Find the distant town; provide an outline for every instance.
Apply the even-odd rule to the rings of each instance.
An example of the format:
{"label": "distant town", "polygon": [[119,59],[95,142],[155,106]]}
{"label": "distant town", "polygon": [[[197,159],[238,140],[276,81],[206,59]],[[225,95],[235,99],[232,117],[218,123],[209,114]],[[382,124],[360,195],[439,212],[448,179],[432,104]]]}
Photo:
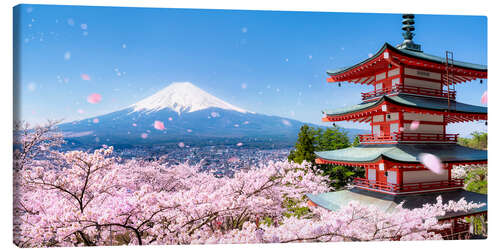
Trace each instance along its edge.
{"label": "distant town", "polygon": [[220,146],[211,146],[174,148],[163,146],[157,146],[152,149],[148,148],[117,149],[117,154],[124,159],[132,159],[159,160],[167,165],[175,165],[181,163],[187,162],[191,164],[201,164],[201,171],[208,171],[213,173],[217,176],[232,176],[236,170],[248,169],[254,166],[271,161],[282,161],[286,159],[292,147],[273,149],[262,149],[254,147]]}

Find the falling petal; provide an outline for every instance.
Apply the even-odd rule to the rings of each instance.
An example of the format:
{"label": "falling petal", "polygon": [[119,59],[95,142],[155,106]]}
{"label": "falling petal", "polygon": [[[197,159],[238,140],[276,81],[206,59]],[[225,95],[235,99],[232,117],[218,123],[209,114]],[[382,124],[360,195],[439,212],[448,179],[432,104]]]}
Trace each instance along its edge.
{"label": "falling petal", "polygon": [[193,131],[191,129],[187,129],[187,132],[190,133]]}
{"label": "falling petal", "polygon": [[487,104],[487,91],[485,91],[482,96],[481,99],[481,103],[483,104]]}
{"label": "falling petal", "polygon": [[241,86],[242,89],[246,89],[247,88],[247,84],[246,83],[242,83]]}
{"label": "falling petal", "polygon": [[419,128],[420,122],[415,120],[416,121],[412,121],[410,125],[410,130],[417,130]]}
{"label": "falling petal", "polygon": [[92,104],[96,104],[100,102],[102,98],[100,94],[94,93],[92,94],[87,97],[87,101]]}
{"label": "falling petal", "polygon": [[99,119],[98,118],[94,118],[93,121],[93,123],[99,123]]}
{"label": "falling petal", "polygon": [[164,130],[165,128],[164,123],[161,121],[155,121],[154,124],[154,128],[158,130]]}
{"label": "falling petal", "polygon": [[132,126],[136,127],[138,125],[135,123],[133,123]]}
{"label": "falling petal", "polygon": [[221,115],[219,113],[215,112],[211,112],[211,117],[216,118],[214,117],[218,117]]}
{"label": "falling petal", "polygon": [[174,119],[171,117],[169,117],[168,120],[171,121]]}
{"label": "falling petal", "polygon": [[64,59],[67,60],[69,60],[71,57],[71,53],[68,51],[66,51],[64,55]]}
{"label": "falling petal", "polygon": [[286,126],[291,126],[291,125],[290,121],[283,119],[282,121],[282,125],[283,124]]}
{"label": "falling petal", "polygon": [[28,85],[28,90],[31,91],[35,91],[36,89],[36,83],[32,82],[31,81]]}
{"label": "falling petal", "polygon": [[185,145],[183,142],[179,142],[178,145],[181,149],[182,148],[186,146]]}
{"label": "falling petal", "polygon": [[82,81],[83,80],[87,81],[91,80],[91,77],[89,75],[85,74],[81,74]]}
{"label": "falling petal", "polygon": [[424,166],[425,167],[434,173],[439,174],[441,174],[443,171],[443,166],[439,158],[436,156],[432,154],[425,153],[421,153],[418,157],[419,160]]}
{"label": "falling petal", "polygon": [[235,145],[239,147],[243,146],[243,144],[244,143],[240,142]]}
{"label": "falling petal", "polygon": [[146,139],[148,136],[148,134],[146,133],[142,133],[141,136],[142,139]]}
{"label": "falling petal", "polygon": [[80,25],[81,29],[86,30],[88,28],[87,24],[82,24]]}

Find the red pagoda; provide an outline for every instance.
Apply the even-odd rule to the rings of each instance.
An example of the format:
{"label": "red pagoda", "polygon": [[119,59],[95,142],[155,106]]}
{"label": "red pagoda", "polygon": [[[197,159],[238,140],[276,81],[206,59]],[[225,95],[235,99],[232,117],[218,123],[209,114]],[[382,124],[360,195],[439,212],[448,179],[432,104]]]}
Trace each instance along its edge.
{"label": "red pagoda", "polygon": [[[323,121],[327,122],[350,121],[370,124],[372,133],[359,135],[360,145],[339,150],[316,152],[316,163],[360,167],[365,168],[365,178],[355,178],[353,188],[340,191],[308,196],[312,202],[327,209],[335,210],[353,200],[375,205],[389,212],[403,201],[406,208],[415,208],[427,203],[434,203],[438,195],[442,196],[444,202],[464,198],[468,201],[486,203],[486,195],[465,191],[463,187],[463,179],[453,179],[451,171],[454,166],[465,165],[487,165],[487,151],[468,148],[457,144],[457,134],[447,134],[446,129],[447,124],[483,120],[487,123],[487,108],[456,102],[455,85],[478,79],[482,82],[487,76],[487,66],[457,61],[453,59],[453,54],[447,51],[444,58],[423,53],[421,46],[413,42],[414,14],[403,14],[404,43],[394,47],[387,43],[373,56],[355,65],[327,72],[327,82],[334,83],[349,82],[374,86],[372,91],[361,94],[362,103],[351,107],[323,111]],[[457,213],[444,215],[440,220],[453,222],[451,238],[459,236],[469,230],[463,218],[479,215],[486,215],[487,209],[486,206],[467,213]],[[420,163],[419,156],[422,152],[436,155],[442,162],[445,170],[440,174],[433,173]]]}

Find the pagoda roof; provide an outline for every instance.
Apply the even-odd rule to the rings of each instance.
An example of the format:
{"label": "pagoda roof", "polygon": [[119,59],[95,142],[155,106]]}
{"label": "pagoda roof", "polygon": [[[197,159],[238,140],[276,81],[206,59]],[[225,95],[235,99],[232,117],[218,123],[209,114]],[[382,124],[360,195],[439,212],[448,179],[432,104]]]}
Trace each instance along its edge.
{"label": "pagoda roof", "polygon": [[425,204],[434,204],[438,196],[442,197],[443,204],[453,201],[459,201],[462,197],[468,202],[481,203],[485,203],[486,205],[466,212],[456,211],[458,212],[449,212],[442,216],[437,217],[441,220],[487,212],[487,196],[486,194],[481,194],[460,189],[452,191],[447,191],[417,194],[397,195],[393,195],[356,188],[351,188],[353,189],[317,194],[307,194],[308,198],[317,205],[329,210],[334,211],[338,210],[352,201],[357,201],[364,205],[372,205],[385,212],[390,213],[394,212],[399,204],[403,202],[402,208],[410,209],[421,208]]}
{"label": "pagoda roof", "polygon": [[[387,43],[385,43],[379,51],[374,55],[352,66],[343,67],[332,70],[327,70],[327,74],[330,76],[327,80],[330,82],[343,82],[341,81],[355,82],[363,84],[371,84],[374,80],[374,74],[387,68],[390,63],[396,66],[402,64],[406,66],[441,72],[446,72],[446,58],[441,57],[417,51],[404,48],[397,48]],[[487,78],[487,66],[485,65],[453,60],[453,68],[450,68],[453,72],[452,80],[454,84],[472,80]]]}
{"label": "pagoda roof", "polygon": [[480,162],[487,161],[487,150],[479,150],[466,147],[455,144],[437,144],[362,144],[358,146],[336,150],[315,152],[316,155],[323,160],[340,163],[344,162],[349,163],[370,163],[375,162],[383,158],[396,162],[413,163],[420,163],[417,156],[422,153],[429,153],[435,155],[444,163],[455,163]]}
{"label": "pagoda roof", "polygon": [[[446,64],[446,58],[441,57],[421,52],[402,48],[397,48],[393,46],[386,42],[382,47],[376,54],[369,58],[359,63],[352,66],[343,67],[332,70],[327,70],[327,74],[331,75],[336,75],[347,71],[374,60],[379,56],[387,49],[394,52],[417,59],[420,59],[428,61],[442,64]],[[487,66],[485,65],[471,63],[454,60],[453,65],[455,67],[459,67],[472,70],[481,71],[487,71]]]}
{"label": "pagoda roof", "polygon": [[439,111],[449,111],[457,113],[487,114],[487,107],[466,104],[450,100],[450,107],[448,104],[448,100],[443,98],[426,97],[400,93],[400,94],[393,96],[389,96],[385,95],[374,101],[364,102],[353,106],[330,110],[321,111],[328,116],[336,116],[349,114],[366,110],[376,107],[385,101],[406,107]]}

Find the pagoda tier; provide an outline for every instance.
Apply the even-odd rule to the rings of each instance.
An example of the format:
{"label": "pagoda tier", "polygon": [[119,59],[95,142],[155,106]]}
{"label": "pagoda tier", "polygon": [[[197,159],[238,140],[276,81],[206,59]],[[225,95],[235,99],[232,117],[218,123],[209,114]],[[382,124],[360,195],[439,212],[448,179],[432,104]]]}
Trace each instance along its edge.
{"label": "pagoda tier", "polygon": [[474,80],[487,78],[487,67],[483,65],[468,63],[454,60],[451,66],[451,61],[448,59],[448,67],[446,58],[431,55],[418,51],[402,48],[397,48],[385,43],[379,51],[371,57],[353,66],[327,71],[328,77],[327,82],[349,82],[372,85],[387,82],[387,78],[397,79],[402,77],[404,83],[404,78],[411,79],[406,85],[419,85],[414,83],[420,80],[430,81],[438,83],[441,85],[456,84]]}
{"label": "pagoda tier", "polygon": [[[371,134],[359,135],[360,143],[390,143],[403,142],[407,143],[414,142],[418,142],[457,143],[458,134],[446,134],[446,125],[451,123],[487,120],[487,107],[470,105],[454,101],[449,101],[442,98],[426,97],[407,94],[398,94],[393,96],[383,96],[373,101],[368,101],[349,107],[333,110],[327,110],[323,111],[324,117],[321,119],[326,122],[349,121],[364,123],[370,123],[371,127]],[[419,126],[414,129],[411,125],[413,121],[418,121]]]}
{"label": "pagoda tier", "polygon": [[[390,213],[395,211],[399,205],[403,202],[403,208],[410,209],[419,208],[426,204],[430,204],[435,203],[438,196],[441,196],[444,204],[448,203],[448,201],[458,201],[462,198],[469,202],[469,201],[477,203],[486,203],[487,199],[486,195],[476,193],[463,190],[456,190],[437,193],[420,194],[416,195],[410,194],[397,196],[381,194],[377,192],[373,192],[357,188],[351,188],[353,189],[317,194],[307,194],[307,197],[315,204],[330,210],[335,211],[348,204],[352,201],[357,201],[364,205],[368,206],[373,205],[385,212]],[[488,207],[484,206],[468,212],[449,212],[437,218],[440,220],[448,220],[458,218],[463,218],[469,216],[486,213]]]}
{"label": "pagoda tier", "polygon": [[[371,144],[330,151],[314,152],[317,155],[316,164],[330,164],[348,166],[361,167],[365,168],[365,178],[356,178],[353,184],[359,188],[394,195],[460,189],[463,187],[463,180],[459,179],[452,179],[451,172],[453,166],[474,165],[479,166],[487,164],[487,151],[473,149],[454,144]],[[444,168],[441,174],[435,174],[424,167],[419,161],[418,156],[421,153],[427,153],[435,155],[442,161]]]}

